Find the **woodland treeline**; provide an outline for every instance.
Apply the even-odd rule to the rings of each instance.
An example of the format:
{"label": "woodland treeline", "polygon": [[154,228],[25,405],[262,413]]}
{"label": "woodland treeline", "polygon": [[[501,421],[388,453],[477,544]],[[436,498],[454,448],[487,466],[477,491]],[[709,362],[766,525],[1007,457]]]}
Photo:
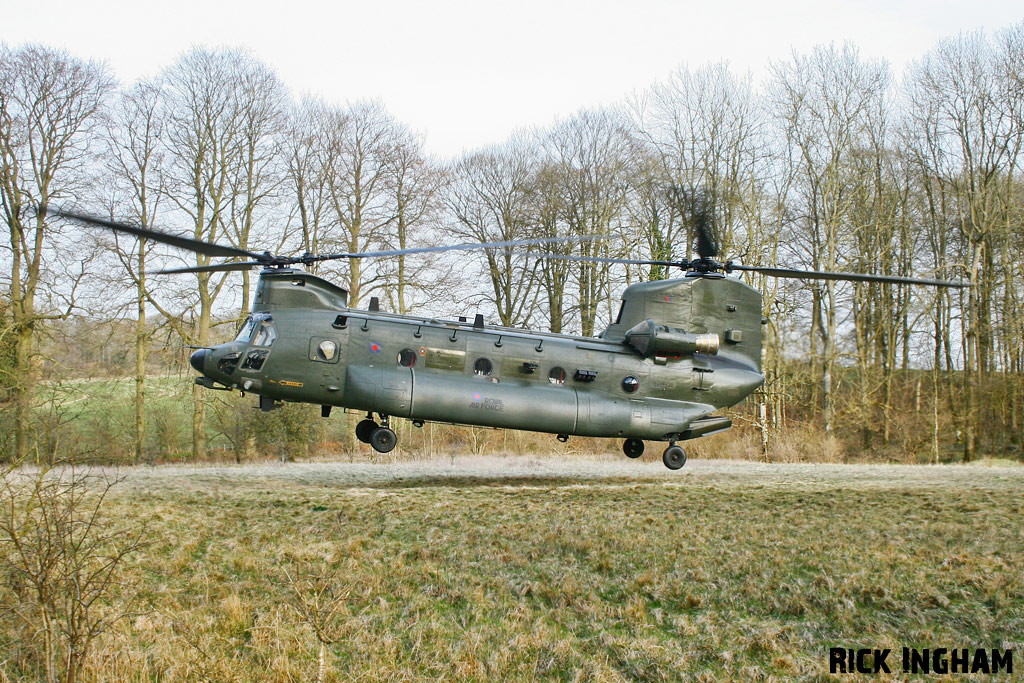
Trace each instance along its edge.
{"label": "woodland treeline", "polygon": [[[495,323],[593,335],[610,322],[623,287],[638,280],[675,276],[662,268],[536,258],[539,250],[590,256],[679,259],[691,254],[695,200],[703,191],[713,204],[722,257],[744,263],[969,281],[965,290],[746,277],[764,296],[766,386],[736,411],[737,434],[757,433],[764,455],[785,438],[836,445],[851,456],[968,460],[979,454],[1019,453],[1024,345],[1020,252],[1024,249],[1024,189],[1019,180],[1024,124],[1024,22],[991,35],[972,33],[944,39],[899,75],[849,46],[826,46],[773,65],[763,83],[718,64],[679,70],[616,107],[583,110],[546,128],[522,131],[503,142],[444,161],[425,153],[423,137],[389,115],[383,102],[330,103],[311,95],[296,99],[268,66],[244,50],[194,48],[151,80],[120,85],[104,66],[42,45],[0,48],[0,203],[9,232],[1,266],[0,393],[4,458],[53,457],[78,442],[72,424],[54,413],[53,389],[104,377],[132,377],[132,428],[112,449],[136,460],[146,458],[155,422],[167,417],[150,400],[153,376],[180,372],[184,386],[191,382],[184,347],[227,339],[251,305],[253,277],[248,271],[159,276],[158,268],[209,264],[209,258],[88,230],[40,214],[39,206],[70,208],[252,250],[280,253],[341,252],[553,236],[598,235],[605,239],[553,246],[332,262],[311,268],[348,288],[356,307],[377,295],[388,310],[446,315],[480,312]],[[208,458],[210,391],[192,386],[189,457]],[[252,431],[229,443],[252,443]]]}

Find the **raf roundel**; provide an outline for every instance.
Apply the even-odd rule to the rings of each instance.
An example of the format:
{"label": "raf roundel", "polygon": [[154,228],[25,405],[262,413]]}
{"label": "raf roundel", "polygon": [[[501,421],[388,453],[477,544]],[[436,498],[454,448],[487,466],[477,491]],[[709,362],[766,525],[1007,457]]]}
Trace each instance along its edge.
{"label": "raf roundel", "polygon": [[478,392],[473,394],[473,400],[476,401],[480,401],[482,397],[482,395]]}
{"label": "raf roundel", "polygon": [[380,352],[381,348],[379,344],[375,342],[371,342],[373,343],[370,343],[369,348],[370,352],[375,354]]}

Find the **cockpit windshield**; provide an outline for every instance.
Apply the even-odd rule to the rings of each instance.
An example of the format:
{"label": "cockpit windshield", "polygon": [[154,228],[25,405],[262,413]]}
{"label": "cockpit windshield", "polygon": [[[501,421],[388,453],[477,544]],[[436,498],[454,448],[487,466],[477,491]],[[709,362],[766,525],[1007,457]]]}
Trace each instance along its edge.
{"label": "cockpit windshield", "polygon": [[244,342],[248,342],[255,327],[255,322],[250,315],[245,321],[239,331],[234,341]]}
{"label": "cockpit windshield", "polygon": [[247,317],[236,336],[235,341],[242,342],[251,342],[252,345],[259,346],[270,346],[276,338],[276,332],[274,328],[272,316],[266,313],[257,313]]}

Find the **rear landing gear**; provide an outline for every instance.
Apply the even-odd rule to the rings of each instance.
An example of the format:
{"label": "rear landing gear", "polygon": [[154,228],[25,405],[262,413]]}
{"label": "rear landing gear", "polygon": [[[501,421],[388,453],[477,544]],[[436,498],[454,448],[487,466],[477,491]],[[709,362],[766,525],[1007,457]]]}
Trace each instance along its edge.
{"label": "rear landing gear", "polygon": [[644,452],[645,446],[642,440],[634,438],[625,439],[623,446],[623,450],[626,456],[630,458],[639,458]]}
{"label": "rear landing gear", "polygon": [[390,429],[388,416],[381,415],[381,426],[374,420],[372,413],[368,413],[366,418],[361,421],[356,425],[355,434],[358,440],[371,446],[380,453],[387,453],[394,449],[397,443],[397,437],[394,431]]}
{"label": "rear landing gear", "polygon": [[663,461],[666,467],[672,470],[677,470],[681,468],[685,465],[687,459],[684,449],[673,443],[663,452]]}

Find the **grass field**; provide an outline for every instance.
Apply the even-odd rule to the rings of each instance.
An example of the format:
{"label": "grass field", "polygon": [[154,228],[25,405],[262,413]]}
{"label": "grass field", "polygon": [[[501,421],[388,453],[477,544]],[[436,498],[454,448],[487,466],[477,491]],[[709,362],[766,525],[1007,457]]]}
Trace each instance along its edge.
{"label": "grass field", "polygon": [[[102,638],[90,658],[87,680],[314,681],[319,667],[326,680],[829,680],[827,647],[1012,647],[1024,668],[1024,467],[974,466],[766,465],[731,461],[693,461],[676,474],[656,463],[606,459],[464,458],[387,465],[324,463],[226,467],[157,467],[131,470],[109,503],[112,518],[147,527],[150,544],[132,558],[129,574],[138,589],[138,612]],[[8,676],[27,656],[23,642],[6,655]]]}

